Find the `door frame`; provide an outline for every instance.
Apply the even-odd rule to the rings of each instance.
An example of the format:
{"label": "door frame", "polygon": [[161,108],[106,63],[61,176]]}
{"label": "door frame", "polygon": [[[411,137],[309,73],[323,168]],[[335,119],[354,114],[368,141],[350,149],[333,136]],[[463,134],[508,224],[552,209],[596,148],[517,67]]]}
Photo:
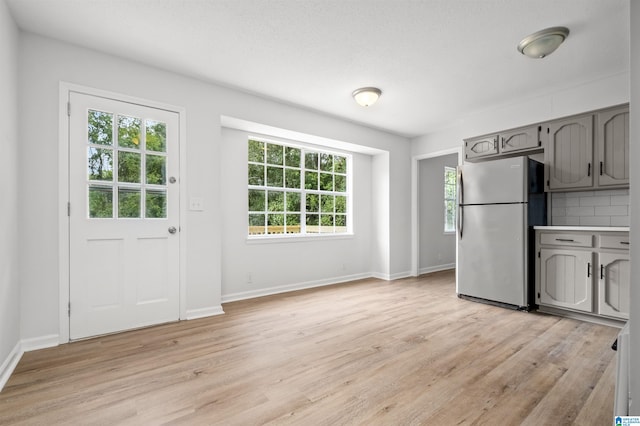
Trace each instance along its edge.
{"label": "door frame", "polygon": [[68,343],[70,339],[69,319],[70,289],[70,219],[68,215],[68,205],[70,197],[69,172],[70,134],[68,108],[69,97],[71,92],[78,92],[93,96],[102,97],[111,99],[174,112],[178,114],[179,130],[179,165],[180,169],[179,188],[180,192],[179,211],[179,320],[186,320],[186,254],[187,232],[186,222],[187,204],[186,191],[187,187],[186,170],[186,112],[185,108],[113,92],[61,81],[59,87],[58,184],[58,260],[59,272],[58,276],[59,290],[59,343]]}
{"label": "door frame", "polygon": [[[419,261],[420,257],[419,240],[419,178],[418,174],[419,166],[419,161],[432,158],[453,154],[457,154],[458,161],[458,165],[463,164],[463,149],[461,145],[458,147],[445,149],[425,154],[413,155],[411,161],[411,276],[419,276]],[[457,258],[457,243],[456,245],[456,260]]]}

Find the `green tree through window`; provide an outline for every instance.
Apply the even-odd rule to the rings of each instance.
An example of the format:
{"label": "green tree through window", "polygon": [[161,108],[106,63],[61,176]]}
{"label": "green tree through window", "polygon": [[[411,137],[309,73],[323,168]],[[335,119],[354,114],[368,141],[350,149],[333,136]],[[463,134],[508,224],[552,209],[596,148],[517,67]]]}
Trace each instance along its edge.
{"label": "green tree through window", "polygon": [[445,166],[444,171],[444,232],[448,233],[451,232],[455,232],[456,210],[457,187],[456,174],[456,169],[454,168]]}
{"label": "green tree through window", "polygon": [[253,236],[287,234],[309,235],[330,233],[335,234],[349,232],[348,191],[348,156],[266,141],[248,139],[248,235]]}

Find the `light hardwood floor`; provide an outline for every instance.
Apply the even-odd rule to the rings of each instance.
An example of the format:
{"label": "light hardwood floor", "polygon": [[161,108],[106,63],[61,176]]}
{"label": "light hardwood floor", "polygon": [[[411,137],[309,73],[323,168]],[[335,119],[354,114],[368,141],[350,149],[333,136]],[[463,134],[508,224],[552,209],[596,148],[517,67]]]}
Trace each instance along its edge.
{"label": "light hardwood floor", "polygon": [[545,315],[517,312],[456,298],[453,272],[442,272],[390,282],[369,280],[225,304],[225,316],[175,323],[68,344],[54,348],[26,353],[0,396],[0,424],[198,425],[203,424],[246,425],[272,424],[329,425],[469,425],[611,425],[614,387],[615,353],[610,348],[618,329]]}

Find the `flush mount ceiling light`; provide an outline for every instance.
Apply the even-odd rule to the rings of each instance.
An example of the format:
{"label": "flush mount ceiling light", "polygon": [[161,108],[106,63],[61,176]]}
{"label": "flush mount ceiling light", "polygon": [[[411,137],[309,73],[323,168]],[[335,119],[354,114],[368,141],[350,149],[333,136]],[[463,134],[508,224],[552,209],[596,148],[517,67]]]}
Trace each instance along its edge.
{"label": "flush mount ceiling light", "polygon": [[363,87],[365,88],[360,88],[354,91],[352,95],[357,103],[363,107],[367,107],[373,105],[378,99],[382,93],[380,89],[373,87]]}
{"label": "flush mount ceiling light", "polygon": [[556,50],[569,35],[569,29],[565,27],[552,27],[534,33],[524,38],[517,46],[518,51],[527,56],[533,58],[544,58]]}

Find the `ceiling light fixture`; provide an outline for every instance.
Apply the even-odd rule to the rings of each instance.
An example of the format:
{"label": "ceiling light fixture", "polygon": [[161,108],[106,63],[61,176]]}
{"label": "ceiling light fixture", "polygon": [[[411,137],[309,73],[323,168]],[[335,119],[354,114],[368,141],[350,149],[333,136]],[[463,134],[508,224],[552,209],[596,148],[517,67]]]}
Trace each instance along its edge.
{"label": "ceiling light fixture", "polygon": [[565,27],[552,27],[534,33],[524,38],[517,46],[518,51],[527,56],[533,58],[544,58],[556,50],[569,35],[569,29]]}
{"label": "ceiling light fixture", "polygon": [[378,99],[382,93],[380,89],[373,87],[364,87],[353,91],[352,95],[357,103],[363,107],[367,107],[373,105]]}

